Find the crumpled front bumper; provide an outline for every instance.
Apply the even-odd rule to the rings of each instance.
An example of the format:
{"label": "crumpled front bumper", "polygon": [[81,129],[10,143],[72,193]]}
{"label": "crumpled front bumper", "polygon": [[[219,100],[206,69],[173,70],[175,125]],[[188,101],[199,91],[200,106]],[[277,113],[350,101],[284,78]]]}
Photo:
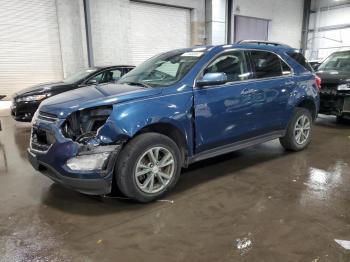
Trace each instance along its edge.
{"label": "crumpled front bumper", "polygon": [[[64,120],[57,119],[55,122],[51,122],[35,119],[32,130],[30,145],[28,149],[28,158],[33,167],[38,170],[44,175],[56,182],[85,194],[96,195],[102,195],[110,193],[112,189],[113,172],[116,159],[121,147],[120,145],[115,145],[115,149],[110,154],[103,169],[101,170],[81,171],[71,170],[67,165],[67,160],[76,157],[79,153],[81,145],[63,136],[59,127]],[[40,130],[41,134],[45,134],[51,137],[50,139],[52,143],[50,143],[44,147],[37,147],[36,130]]]}

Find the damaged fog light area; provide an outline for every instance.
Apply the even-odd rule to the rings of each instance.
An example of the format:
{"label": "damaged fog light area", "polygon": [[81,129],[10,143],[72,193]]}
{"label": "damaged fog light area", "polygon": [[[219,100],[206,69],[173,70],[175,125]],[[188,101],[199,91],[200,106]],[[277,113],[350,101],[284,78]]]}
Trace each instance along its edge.
{"label": "damaged fog light area", "polygon": [[104,153],[99,154],[83,155],[79,155],[75,157],[68,160],[67,163],[68,168],[72,170],[73,171],[86,171],[103,170],[110,155],[111,154],[106,152]]}
{"label": "damaged fog light area", "polygon": [[106,169],[109,159],[113,153],[120,147],[117,145],[108,145],[106,146],[99,146],[92,148],[93,147],[82,146],[78,155],[72,158],[68,159],[66,163],[67,167],[73,171],[101,171]]}

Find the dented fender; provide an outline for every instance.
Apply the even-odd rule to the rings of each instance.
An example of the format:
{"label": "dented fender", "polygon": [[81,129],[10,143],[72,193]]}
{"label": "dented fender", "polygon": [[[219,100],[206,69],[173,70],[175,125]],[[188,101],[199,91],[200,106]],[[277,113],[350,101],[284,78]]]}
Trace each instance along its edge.
{"label": "dented fender", "polygon": [[192,123],[193,91],[189,91],[181,92],[166,96],[160,96],[122,103],[113,104],[113,110],[106,122],[98,131],[96,137],[104,143],[109,144],[130,139],[143,129],[155,124],[168,124],[179,130],[187,144],[187,150],[189,155],[192,155],[193,149],[193,128]]}

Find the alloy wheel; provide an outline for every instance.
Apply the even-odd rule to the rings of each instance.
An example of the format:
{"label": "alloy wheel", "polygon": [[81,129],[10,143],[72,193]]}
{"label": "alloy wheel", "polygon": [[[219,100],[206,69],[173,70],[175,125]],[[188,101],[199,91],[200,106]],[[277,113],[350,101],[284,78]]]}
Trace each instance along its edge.
{"label": "alloy wheel", "polygon": [[142,154],[138,161],[136,165],[134,176],[138,187],[142,192],[150,194],[154,194],[159,192],[166,188],[173,176],[175,171],[175,162],[173,154],[167,149],[163,147],[152,147]]}
{"label": "alloy wheel", "polygon": [[294,134],[295,140],[297,144],[302,145],[307,142],[308,139],[310,134],[311,124],[311,123],[308,117],[304,115],[301,115],[296,122],[294,130]]}

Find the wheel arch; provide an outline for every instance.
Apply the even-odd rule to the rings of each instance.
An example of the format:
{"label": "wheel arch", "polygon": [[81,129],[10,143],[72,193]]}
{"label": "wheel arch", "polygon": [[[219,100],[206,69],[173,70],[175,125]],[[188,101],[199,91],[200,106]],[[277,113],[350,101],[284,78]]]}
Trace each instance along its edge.
{"label": "wheel arch", "polygon": [[310,111],[312,115],[314,121],[316,119],[317,115],[317,107],[315,103],[312,99],[306,98],[298,102],[296,106],[300,108],[304,108]]}
{"label": "wheel arch", "polygon": [[141,134],[151,132],[163,134],[173,140],[179,147],[181,153],[182,161],[183,165],[185,165],[187,161],[186,160],[188,156],[187,142],[185,134],[176,126],[170,123],[166,122],[160,122],[158,123],[153,123],[146,126],[137,131],[133,137],[135,137]]}

